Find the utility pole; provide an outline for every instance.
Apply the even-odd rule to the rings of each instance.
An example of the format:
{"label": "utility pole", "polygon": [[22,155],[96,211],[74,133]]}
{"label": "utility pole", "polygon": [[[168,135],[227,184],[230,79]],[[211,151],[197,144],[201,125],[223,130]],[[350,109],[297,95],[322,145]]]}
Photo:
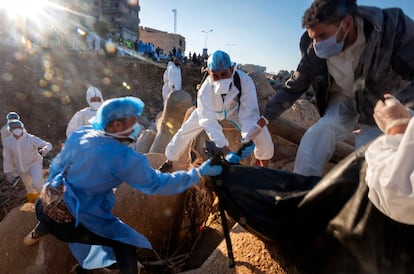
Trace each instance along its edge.
{"label": "utility pole", "polygon": [[208,56],[207,43],[208,33],[212,32],[214,30],[212,29],[211,29],[207,31],[206,30],[202,30],[202,33],[206,34],[205,35],[205,42],[203,52],[203,56],[206,57]]}
{"label": "utility pole", "polygon": [[202,30],[202,33],[205,33],[205,43],[204,48],[207,48],[207,43],[208,33],[212,32],[214,30],[213,29],[207,30],[209,31]]}
{"label": "utility pole", "polygon": [[177,15],[177,11],[178,10],[174,9],[172,11],[174,14],[174,32],[176,35],[176,29]]}

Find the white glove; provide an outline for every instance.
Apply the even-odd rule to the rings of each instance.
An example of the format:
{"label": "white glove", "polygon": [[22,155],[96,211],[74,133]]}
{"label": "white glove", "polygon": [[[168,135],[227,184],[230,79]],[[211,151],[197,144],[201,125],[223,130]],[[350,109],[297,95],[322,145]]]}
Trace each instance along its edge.
{"label": "white glove", "polygon": [[255,125],[252,129],[251,128],[243,139],[245,143],[249,142],[250,140],[254,141],[254,140],[261,132],[263,128],[261,127],[257,124],[255,124]]}
{"label": "white glove", "polygon": [[403,125],[408,124],[410,117],[409,113],[407,109],[404,105],[400,103],[400,101],[393,96],[389,94],[384,95],[385,101],[379,100],[375,106],[373,115],[376,122],[379,128],[386,134],[388,134],[389,130],[394,127]]}
{"label": "white glove", "polygon": [[41,157],[45,157],[48,153],[49,152],[46,146],[42,148],[39,150],[39,153],[43,156]]}

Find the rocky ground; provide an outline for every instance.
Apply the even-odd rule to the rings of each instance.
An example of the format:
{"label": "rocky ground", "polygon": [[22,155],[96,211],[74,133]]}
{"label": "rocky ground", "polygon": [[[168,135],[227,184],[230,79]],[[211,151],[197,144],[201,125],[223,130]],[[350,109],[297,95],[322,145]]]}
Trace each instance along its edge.
{"label": "rocky ground", "polygon": [[[37,51],[25,51],[13,48],[0,48],[0,115],[4,117],[10,111],[18,111],[28,131],[52,143],[55,147],[45,162],[45,168],[51,158],[57,154],[65,138],[65,128],[73,113],[86,105],[84,94],[89,83],[97,86],[103,93],[105,99],[120,96],[131,95],[140,97],[146,104],[144,115],[147,119],[147,126],[154,122],[155,117],[162,109],[161,89],[162,85],[162,75],[165,69],[165,64],[153,63],[147,60],[128,57],[121,58],[86,52],[75,52],[67,51],[57,52],[41,50]],[[224,240],[200,268],[186,272],[187,274],[204,273],[306,273],[306,267],[286,259],[274,244],[262,240],[247,232],[240,225],[235,225],[231,232],[231,236],[236,264],[236,268],[227,268],[226,246]],[[4,180],[4,175],[0,174],[0,214],[1,220],[13,208],[25,202],[24,188],[21,182],[14,186]],[[296,145],[273,134],[276,153],[271,162],[271,167],[287,170],[292,169],[296,149]],[[312,103],[304,99],[299,101],[282,116],[306,128],[316,121],[318,115]],[[195,99],[195,87],[200,78],[200,67],[185,63],[182,67],[183,87]],[[332,267],[319,271],[331,274]]]}

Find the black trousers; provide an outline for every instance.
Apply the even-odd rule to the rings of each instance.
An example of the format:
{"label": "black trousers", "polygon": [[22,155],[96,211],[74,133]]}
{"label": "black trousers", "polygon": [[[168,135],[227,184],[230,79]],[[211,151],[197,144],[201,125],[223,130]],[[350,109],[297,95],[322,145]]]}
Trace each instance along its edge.
{"label": "black trousers", "polygon": [[99,236],[92,232],[82,225],[75,226],[75,222],[69,223],[58,223],[52,220],[46,215],[43,212],[41,199],[38,199],[35,206],[36,208],[36,215],[39,222],[36,228],[36,232],[43,233],[49,233],[53,235],[59,240],[70,243],[74,242],[107,246],[111,247],[114,252],[120,272],[123,274],[134,274],[138,273],[137,258],[136,247],[125,243]]}

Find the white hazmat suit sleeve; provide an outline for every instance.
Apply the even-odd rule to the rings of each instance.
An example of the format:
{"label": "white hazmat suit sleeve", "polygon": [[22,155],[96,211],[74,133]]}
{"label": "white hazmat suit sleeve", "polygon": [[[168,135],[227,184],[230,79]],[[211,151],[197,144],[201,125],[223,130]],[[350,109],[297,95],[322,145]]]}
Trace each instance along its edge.
{"label": "white hazmat suit sleeve", "polygon": [[66,137],[69,137],[70,134],[77,129],[83,125],[83,122],[82,115],[81,111],[79,111],[75,113],[69,122],[66,131]]}
{"label": "white hazmat suit sleeve", "polygon": [[241,81],[242,91],[240,99],[240,105],[238,113],[240,124],[241,122],[241,133],[243,137],[255,126],[257,121],[260,117],[260,112],[259,110],[257,97],[256,88],[252,79],[243,72],[242,71],[238,71],[239,76]]}
{"label": "white hazmat suit sleeve", "polygon": [[13,154],[9,145],[7,145],[8,141],[8,138],[12,138],[14,137],[10,137],[6,138],[3,144],[3,171],[5,174],[10,173],[16,171],[16,169],[15,160]]}
{"label": "white hazmat suit sleeve", "polygon": [[38,148],[39,148],[40,151],[39,151],[42,156],[44,156],[48,154],[52,149],[53,147],[51,143],[44,140],[36,136],[32,135],[31,134],[31,139],[34,146]]}
{"label": "white hazmat suit sleeve", "polygon": [[5,139],[11,135],[12,134],[8,131],[7,126],[7,124],[3,126],[0,131],[1,133],[1,140],[3,147],[4,145]]}
{"label": "white hazmat suit sleeve", "polygon": [[12,136],[8,137],[5,142],[5,146],[3,150],[3,167],[5,173],[15,170],[19,172],[27,172],[35,162],[40,161],[42,159],[39,153],[38,149],[43,149],[48,152],[52,149],[52,144],[34,135],[25,132],[22,136],[18,139]]}
{"label": "white hazmat suit sleeve", "polygon": [[390,135],[379,136],[368,148],[365,154],[368,166],[365,179],[369,189],[368,197],[377,208],[386,215],[396,221],[407,224],[414,225],[414,150],[414,119],[411,119],[407,128],[404,134]]}
{"label": "white hazmat suit sleeve", "polygon": [[49,143],[47,144],[40,149],[39,152],[42,156],[43,157],[45,157],[52,149],[52,145]]}

